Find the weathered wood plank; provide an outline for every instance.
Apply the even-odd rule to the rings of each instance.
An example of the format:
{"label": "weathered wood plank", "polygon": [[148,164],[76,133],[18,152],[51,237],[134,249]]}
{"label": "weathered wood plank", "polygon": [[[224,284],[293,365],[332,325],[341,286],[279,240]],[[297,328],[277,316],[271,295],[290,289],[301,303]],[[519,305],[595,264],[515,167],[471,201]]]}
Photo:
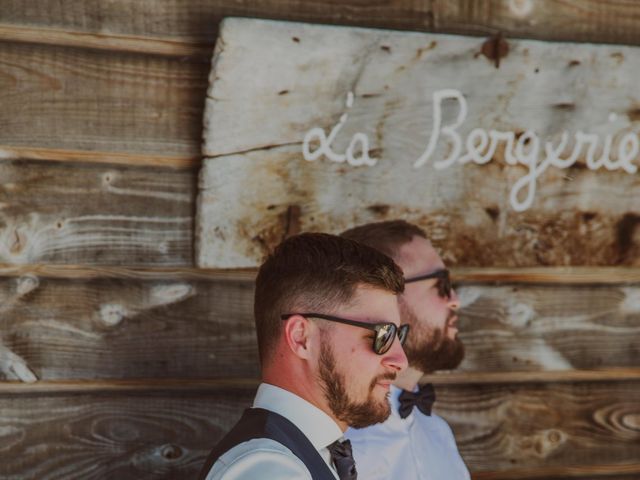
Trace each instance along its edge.
{"label": "weathered wood plank", "polygon": [[592,369],[622,366],[631,367],[640,365],[640,289],[637,285],[620,287],[588,286],[548,286],[461,287],[459,291],[462,309],[459,322],[460,334],[468,350],[460,369],[470,371],[522,371]]}
{"label": "weathered wood plank", "polygon": [[474,34],[492,34],[503,31],[507,36],[545,40],[572,41],[602,43],[640,44],[640,37],[636,26],[640,18],[640,4],[623,0],[609,0],[605,2],[597,0],[462,0],[453,1],[436,0],[433,4],[434,30],[451,33]]}
{"label": "weathered wood plank", "polygon": [[600,474],[640,473],[638,461],[640,457],[640,385],[636,382],[611,383],[537,384],[505,386],[452,386],[438,389],[437,412],[445,418],[453,428],[462,456],[479,478],[543,478],[585,476]]}
{"label": "weathered wood plank", "polygon": [[640,471],[640,464],[618,465],[600,465],[587,467],[575,466],[548,468],[503,471],[477,472],[472,474],[472,480],[544,480],[548,479],[565,480],[573,479],[586,480],[636,480]]}
{"label": "weathered wood plank", "polygon": [[15,161],[0,161],[0,262],[18,264],[43,262],[81,264],[192,265],[192,219],[194,203],[195,179],[192,172],[169,169]]}
{"label": "weathered wood plank", "polygon": [[31,276],[0,280],[0,369],[5,378],[27,381],[61,379],[193,378],[232,377],[258,378],[259,367],[252,312],[253,296],[253,282],[225,280],[198,281],[164,280],[150,281],[103,279],[60,281]]}
{"label": "weathered wood plank", "polygon": [[[47,479],[76,477],[89,478],[191,478],[210,447],[233,425],[243,409],[251,403],[253,388],[225,390],[172,390],[143,393],[138,391],[96,394],[78,392],[46,396],[24,394],[0,395],[0,435],[3,447],[3,461],[0,465],[0,475]],[[563,385],[531,384],[508,386],[451,386],[438,388],[437,412],[452,425],[463,457],[477,479],[598,477],[631,478],[640,471],[637,461],[640,450],[640,383],[614,382]]]}
{"label": "weathered wood plank", "polygon": [[[593,196],[586,192],[594,178],[586,173],[573,173],[575,182],[568,183],[560,178],[552,180],[539,195],[551,203],[565,203],[560,211],[541,208],[515,214],[505,202],[509,190],[493,185],[503,181],[498,170],[482,171],[480,167],[454,177],[459,198],[451,198],[450,184],[436,181],[435,175],[415,173],[410,165],[395,165],[393,170],[370,176],[344,166],[315,163],[304,164],[297,146],[281,148],[205,160],[198,205],[197,228],[197,264],[202,267],[252,267],[290,232],[290,224],[302,231],[323,231],[337,233],[356,225],[379,220],[402,218],[422,226],[428,233],[447,264],[456,267],[488,267],[497,268],[574,265],[593,266],[622,265],[636,267],[640,265],[640,241],[637,234],[640,214],[636,213],[640,188],[640,178],[612,174]],[[566,198],[584,198],[588,205],[580,206]],[[473,191],[478,199],[467,204],[466,192]],[[624,199],[619,194],[620,190],[628,193]]]}
{"label": "weathered wood plank", "polygon": [[2,23],[13,25],[29,25],[35,27],[53,27],[66,30],[146,37],[163,37],[198,43],[209,43],[212,47],[217,34],[217,27],[220,20],[228,16],[242,16],[297,20],[322,23],[336,23],[395,28],[421,29],[433,25],[432,0],[417,2],[402,1],[390,3],[385,1],[363,2],[356,0],[251,0],[240,3],[227,0],[167,0],[160,4],[153,0],[116,0],[108,2],[74,0],[66,1],[64,8],[54,0],[45,0],[37,10],[17,0],[2,0]]}
{"label": "weathered wood plank", "polygon": [[71,47],[87,48],[103,50],[173,56],[197,56],[205,58],[209,56],[213,45],[212,41],[202,45],[192,42],[176,40],[169,38],[154,38],[126,35],[120,35],[64,30],[40,26],[36,27],[28,26],[13,26],[0,23],[0,40]]}
{"label": "weathered wood plank", "polygon": [[35,148],[52,148],[64,150],[95,150],[101,152],[121,152],[156,155],[181,155],[194,156],[198,154],[202,125],[203,98],[206,84],[207,64],[176,59],[23,44],[2,43],[0,50],[0,89],[3,93],[3,107],[0,111],[0,145]]}
{"label": "weathered wood plank", "polygon": [[[257,388],[260,382],[260,377],[249,378],[239,377],[219,378],[153,378],[73,380],[43,380],[35,382],[23,382],[16,380],[0,380],[0,394],[46,394],[50,395],[74,393],[95,393],[152,392],[174,390],[184,391],[243,388]],[[453,372],[443,371],[424,376],[420,382],[432,383],[437,387],[445,387],[449,385],[500,385],[511,384],[552,383],[607,382],[623,382],[640,380],[640,368],[615,368],[600,370],[586,370],[534,372],[530,371],[518,372],[471,372],[457,371]]]}
{"label": "weathered wood plank", "polygon": [[[640,283],[640,269],[620,267],[539,267],[537,268],[506,268],[502,269],[484,268],[455,268],[451,269],[453,279],[458,285],[483,283],[492,284],[506,283],[511,284],[524,284],[615,285]],[[71,279],[111,278],[130,279],[164,279],[207,280],[218,279],[254,281],[257,269],[212,269],[185,267],[126,267],[112,266],[31,264],[23,265],[0,264],[0,277],[11,277],[29,275],[43,276],[48,278]]]}
{"label": "weathered wood plank", "polygon": [[[232,19],[225,22],[216,54],[205,114],[204,152],[207,157],[201,176],[197,262],[202,267],[254,267],[261,257],[285,236],[299,230],[338,232],[361,222],[402,217],[425,227],[447,263],[454,266],[517,267],[545,265],[639,265],[640,176],[627,171],[586,168],[607,138],[631,135],[637,144],[634,71],[640,68],[640,50],[631,47],[546,44],[533,41],[513,41],[499,68],[481,52],[489,53],[479,38]],[[512,149],[504,141],[493,150],[483,147],[477,154],[490,155],[484,164],[468,163],[469,135],[480,128],[512,135]],[[369,139],[366,148],[377,161],[375,166],[354,166],[329,160],[329,152],[343,155],[360,134]],[[554,148],[563,141],[562,158],[576,156],[568,168],[544,167],[547,141]],[[440,117],[433,96],[451,89],[465,96],[469,114],[462,115],[462,101],[444,99]],[[525,167],[526,143],[536,144],[536,178],[530,183],[531,165]],[[456,129],[462,147],[458,152],[442,127],[455,125],[458,114],[462,119]],[[598,139],[591,154],[577,138],[578,132],[589,132]],[[414,165],[428,150],[429,141],[434,141],[429,161],[418,169]],[[324,156],[308,157],[319,152],[320,128],[324,134]],[[433,165],[451,156],[453,163],[441,170]],[[272,51],[288,52],[272,59]],[[259,74],[260,84],[250,81]]]}
{"label": "weathered wood plank", "polygon": [[[189,276],[178,270],[168,270],[152,275],[82,275],[75,278],[47,278],[31,273],[0,278],[0,361],[5,378],[27,381],[44,380],[147,378],[257,378],[258,363],[253,321],[253,280],[247,275]],[[460,334],[467,347],[466,358],[458,371],[435,380],[447,383],[548,380],[553,381],[623,378],[637,379],[640,351],[640,291],[637,285],[568,286],[502,285],[464,285],[458,288],[462,303],[459,322]]]}
{"label": "weathered wood plank", "polygon": [[186,267],[142,267],[77,265],[65,264],[61,265],[41,264],[15,265],[0,264],[0,277],[38,276],[55,279],[95,279],[99,278],[145,280],[227,280],[254,281],[257,272],[253,269],[221,270]]}
{"label": "weathered wood plank", "polygon": [[456,268],[452,269],[454,280],[467,283],[472,282],[495,282],[541,284],[572,284],[576,285],[593,284],[607,284],[640,283],[640,279],[636,275],[637,269],[624,267],[536,267],[530,268],[495,269],[491,268]]}
{"label": "weathered wood plank", "polygon": [[2,447],[1,478],[21,479],[64,480],[73,478],[92,479],[161,479],[194,478],[209,450],[236,422],[243,409],[251,405],[253,390],[236,390],[193,392],[171,391],[167,392],[102,395],[81,394],[45,396],[0,396],[0,443]]}
{"label": "weathered wood plank", "polygon": [[[148,378],[93,380],[40,381],[29,383],[17,381],[0,380],[0,395],[16,394],[43,395],[55,396],[55,395],[76,393],[81,394],[127,394],[176,391],[182,392],[227,390],[240,389],[257,389],[260,382],[260,378],[244,378],[234,377],[230,378],[197,379],[189,378]],[[634,379],[640,378],[636,373]]]}
{"label": "weathered wood plank", "polygon": [[141,154],[134,154],[115,152],[104,152],[80,150],[66,150],[47,148],[15,147],[15,146],[0,145],[0,160],[41,160],[46,161],[91,163],[142,166],[165,167],[179,169],[193,169],[201,165],[201,156],[172,156]]}
{"label": "weathered wood plank", "polygon": [[[37,34],[37,29],[51,27],[76,33],[89,33],[112,37],[162,37],[167,41],[198,45],[206,43],[212,46],[217,34],[217,24],[225,16],[243,16],[372,27],[484,35],[502,31],[508,36],[552,40],[604,42],[632,44],[640,44],[637,22],[640,17],[640,8],[636,3],[623,0],[609,0],[605,3],[597,0],[537,0],[533,1],[493,0],[433,0],[417,2],[411,0],[363,2],[355,0],[336,1],[326,0],[256,0],[239,3],[228,0],[172,0],[159,3],[152,0],[113,0],[108,2],[75,0],[66,0],[63,8],[56,0],[40,0],[39,9],[19,0],[2,0],[2,22],[10,26],[33,26],[35,34],[26,41],[55,42],[61,40]],[[88,47],[103,48],[89,38],[85,40]],[[130,48],[115,42],[110,48]],[[19,39],[17,34],[11,38]]]}

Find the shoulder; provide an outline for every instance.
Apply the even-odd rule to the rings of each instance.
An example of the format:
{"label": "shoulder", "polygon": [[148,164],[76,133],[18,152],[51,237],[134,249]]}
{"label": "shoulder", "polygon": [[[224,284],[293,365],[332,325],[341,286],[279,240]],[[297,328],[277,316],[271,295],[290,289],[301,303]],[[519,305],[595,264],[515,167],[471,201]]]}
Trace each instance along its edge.
{"label": "shoulder", "polygon": [[438,443],[442,448],[446,448],[458,451],[457,443],[452,429],[448,423],[441,417],[434,413],[430,416],[420,416],[420,419],[416,426],[416,427],[421,429],[423,435],[425,435],[433,441]]}
{"label": "shoulder", "polygon": [[443,418],[433,412],[431,416],[424,416],[422,417],[428,419],[434,428],[437,428],[451,433],[453,431],[449,425]]}
{"label": "shoulder", "polygon": [[311,476],[304,463],[285,446],[271,439],[257,438],[237,445],[222,455],[215,463],[207,475],[206,480],[254,480],[258,478],[266,480],[276,479],[281,480],[311,480]]}
{"label": "shoulder", "polygon": [[434,413],[430,416],[421,416],[425,424],[431,429],[435,430],[444,435],[447,435],[453,437],[453,432],[451,428],[447,422],[441,417]]}

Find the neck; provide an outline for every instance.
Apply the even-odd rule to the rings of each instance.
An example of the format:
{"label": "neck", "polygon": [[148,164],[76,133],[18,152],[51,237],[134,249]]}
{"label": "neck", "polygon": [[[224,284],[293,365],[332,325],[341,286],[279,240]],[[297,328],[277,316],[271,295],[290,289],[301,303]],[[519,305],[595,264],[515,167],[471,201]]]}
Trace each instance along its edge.
{"label": "neck", "polygon": [[411,366],[410,366],[397,376],[397,377],[394,383],[395,386],[404,390],[413,391],[416,387],[420,379],[424,374],[420,371]]}

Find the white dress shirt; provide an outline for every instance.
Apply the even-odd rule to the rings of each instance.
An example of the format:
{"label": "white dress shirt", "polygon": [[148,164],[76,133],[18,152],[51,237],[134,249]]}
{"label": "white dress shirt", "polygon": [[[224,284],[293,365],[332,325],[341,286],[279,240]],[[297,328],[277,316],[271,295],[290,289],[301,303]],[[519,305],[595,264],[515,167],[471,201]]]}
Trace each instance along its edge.
{"label": "white dress shirt", "polygon": [[459,453],[451,428],[442,418],[434,414],[426,416],[414,407],[408,417],[402,419],[398,412],[400,389],[392,385],[390,393],[391,414],[385,422],[362,429],[350,429],[344,434],[351,441],[359,479],[368,480],[388,479],[415,480],[470,480],[470,475]]}
{"label": "white dress shirt", "polygon": [[[271,439],[257,438],[237,445],[220,456],[207,475],[206,480],[312,480],[311,474],[304,463],[285,446]],[[253,408],[262,408],[276,413],[288,419],[303,433],[318,451],[337,479],[338,477],[327,446],[343,436],[343,432],[331,417],[304,399],[286,390],[263,382],[259,387],[253,404]]]}

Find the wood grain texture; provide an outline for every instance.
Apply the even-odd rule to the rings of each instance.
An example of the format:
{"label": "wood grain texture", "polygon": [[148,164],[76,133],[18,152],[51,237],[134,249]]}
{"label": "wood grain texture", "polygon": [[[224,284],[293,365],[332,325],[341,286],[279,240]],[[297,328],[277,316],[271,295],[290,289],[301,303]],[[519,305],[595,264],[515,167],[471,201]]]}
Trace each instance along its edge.
{"label": "wood grain texture", "polygon": [[0,262],[18,264],[43,262],[80,264],[187,265],[192,264],[192,219],[194,204],[195,179],[190,171],[178,171],[171,169],[89,165],[73,165],[57,163],[14,161],[0,161],[0,257]]}
{"label": "wood grain texture", "polygon": [[4,145],[0,145],[0,160],[40,160],[45,161],[91,163],[106,164],[163,167],[178,169],[195,169],[201,165],[201,156],[176,155],[172,156],[143,154],[136,154],[116,152],[104,152],[80,150],[67,150],[51,148],[36,148],[25,146],[20,147]]}
{"label": "wood grain texture", "polygon": [[[640,282],[640,269],[621,267],[539,267],[535,268],[452,268],[451,273],[456,284],[488,284],[571,285],[626,285]],[[138,267],[59,264],[36,264],[14,265],[0,263],[0,277],[11,277],[29,275],[43,276],[49,278],[72,279],[113,278],[126,279],[165,279],[206,280],[217,279],[254,281],[257,273],[257,269],[209,269],[190,267],[160,267],[154,266]]]}
{"label": "wood grain texture", "polygon": [[206,83],[207,63],[141,55],[125,54],[23,44],[2,43],[0,50],[0,89],[3,93],[3,107],[0,113],[0,145],[35,148],[52,148],[66,150],[95,150],[101,152],[121,152],[156,155],[197,155],[202,126],[203,99]]}
{"label": "wood grain texture", "polygon": [[[54,479],[75,477],[90,478],[190,478],[198,468],[207,452],[234,423],[251,400],[254,388],[218,390],[171,390],[150,392],[82,393],[48,395],[0,395],[0,428],[4,460],[0,466],[0,475],[23,478]],[[638,382],[614,382],[565,384],[534,384],[511,386],[450,386],[438,388],[437,413],[445,418],[453,428],[463,457],[476,478],[488,479],[529,478],[624,478],[639,471],[637,460],[640,450],[640,390]]]}
{"label": "wood grain texture", "polygon": [[636,382],[612,382],[603,383],[551,384],[536,383],[516,386],[453,386],[438,389],[437,413],[443,416],[453,428],[462,456],[479,478],[567,478],[578,472],[585,476],[600,474],[638,473],[640,469],[637,461],[640,456],[640,385]]}
{"label": "wood grain texture", "polygon": [[47,264],[36,264],[16,265],[0,264],[0,277],[40,276],[44,278],[85,280],[103,278],[127,280],[235,280],[253,282],[256,276],[256,270],[243,269],[229,270],[202,269],[190,267],[137,267],[93,265],[81,265],[63,264],[59,265]]}
{"label": "wood grain texture", "polygon": [[[546,44],[530,41],[511,41],[509,54],[499,69],[481,54],[483,41],[475,38],[231,19],[225,22],[215,57],[205,114],[204,151],[206,157],[201,175],[197,235],[197,263],[203,267],[250,267],[293,230],[338,232],[355,225],[376,220],[403,218],[423,226],[450,266],[517,267],[579,265],[639,265],[640,176],[627,173],[586,169],[585,151],[570,169],[548,168],[539,178],[532,208],[514,212],[510,194],[527,169],[507,164],[503,148],[483,165],[454,163],[449,169],[437,170],[432,163],[449,155],[453,143],[440,137],[430,162],[417,170],[413,164],[425,150],[434,124],[432,94],[442,88],[454,88],[464,93],[470,113],[457,129],[463,142],[475,127],[511,132],[535,131],[541,142],[560,143],[560,132],[591,131],[603,136],[639,128],[634,116],[633,65],[640,65],[640,50],[627,47]],[[374,167],[356,167],[322,158],[310,162],[303,159],[303,138],[314,127],[328,133],[342,117],[346,120],[330,145],[335,152],[343,154],[358,131],[369,136],[369,149],[378,160]],[[458,112],[455,102],[443,110],[444,124],[450,125]],[[610,112],[618,112],[615,125],[606,119]],[[351,92],[356,96],[352,107],[344,106]],[[260,72],[260,84],[249,80]],[[288,53],[273,57],[273,51]]]}
{"label": "wood grain texture", "polygon": [[0,40],[29,43],[94,49],[154,55],[177,56],[188,56],[205,58],[209,56],[212,46],[211,42],[201,45],[191,42],[176,40],[169,38],[155,38],[126,35],[119,35],[100,33],[91,33],[79,31],[71,31],[45,27],[19,26],[0,24]]}
{"label": "wood grain texture", "polygon": [[[640,178],[612,174],[583,207],[566,198],[582,198],[594,180],[590,173],[576,172],[570,184],[558,177],[550,181],[539,195],[564,206],[560,211],[534,208],[524,213],[514,213],[504,204],[509,190],[495,185],[502,173],[491,167],[466,167],[466,172],[457,171],[454,175],[456,186],[452,192],[447,181],[437,182],[436,176],[417,173],[408,165],[369,175],[339,164],[303,163],[298,147],[292,146],[206,160],[201,179],[196,230],[197,262],[200,267],[253,267],[287,235],[290,220],[287,212],[293,209],[301,213],[294,219],[299,230],[338,233],[356,225],[389,219],[402,218],[423,227],[447,264],[453,267],[526,268],[538,266],[639,266],[640,250],[636,192],[640,191]],[[464,199],[465,192],[474,191],[474,200]],[[620,190],[628,192],[628,197],[620,198]],[[609,202],[600,202],[597,198],[609,198]]]}
{"label": "wood grain texture", "polygon": [[241,16],[296,20],[321,23],[332,23],[399,28],[422,29],[433,25],[432,0],[417,2],[410,1],[392,2],[381,0],[366,2],[355,0],[252,0],[240,2],[225,0],[169,0],[159,3],[153,0],[116,0],[108,2],[75,0],[66,1],[64,7],[54,0],[45,0],[40,4],[41,8],[33,8],[17,0],[2,0],[2,23],[13,25],[29,25],[35,27],[53,27],[63,30],[102,33],[119,36],[128,35],[143,37],[162,37],[197,43],[207,43],[213,47],[219,21],[226,16]]}
{"label": "wood grain texture", "polygon": [[[114,0],[109,2],[75,0],[65,1],[64,6],[55,0],[40,0],[39,9],[19,0],[1,0],[2,23],[13,26],[29,26],[35,29],[52,27],[72,33],[91,33],[107,37],[159,37],[169,41],[195,45],[213,44],[219,21],[225,16],[243,16],[371,27],[484,35],[502,31],[508,36],[552,40],[583,41],[610,43],[640,44],[637,22],[640,17],[640,8],[635,2],[624,0],[609,0],[605,3],[595,0],[434,0],[417,2],[412,0],[363,2],[355,0],[257,0],[238,2],[227,0],[171,0],[160,3],[150,0]],[[35,31],[28,41],[57,41]],[[87,46],[103,48],[90,40]],[[110,48],[122,46],[117,43]]]}
{"label": "wood grain texture", "polygon": [[[161,271],[153,275],[130,274],[117,277],[107,271],[102,275],[80,275],[74,278],[47,278],[34,272],[0,278],[1,320],[0,338],[6,358],[2,364],[5,378],[27,381],[43,380],[147,378],[258,378],[257,350],[253,322],[253,281],[249,275],[190,276],[178,270]],[[571,286],[502,285],[498,287],[478,284],[459,287],[462,306],[459,319],[460,335],[467,347],[466,358],[458,371],[442,377],[444,383],[540,381],[565,381],[620,378],[637,379],[640,360],[640,292],[637,285]]]}
{"label": "wood grain texture", "polygon": [[[613,368],[586,370],[554,370],[520,371],[516,370],[508,371],[466,371],[462,370],[448,371],[440,371],[424,375],[420,381],[424,383],[432,383],[436,385],[458,385],[517,384],[538,382],[539,383],[556,383],[616,381],[632,381],[640,379],[640,367],[634,367],[623,368],[618,367]],[[20,384],[16,383],[4,385],[10,390],[14,388],[37,388],[37,384],[31,383]]]}
{"label": "wood grain texture", "polygon": [[[182,378],[136,378],[132,379],[68,380],[39,381],[28,383],[11,380],[0,381],[0,395],[20,394],[53,396],[63,394],[90,394],[94,395],[101,394],[128,394],[176,391],[184,392],[244,389],[256,389],[260,383],[260,378],[248,378],[233,377],[229,378],[208,378],[204,379]],[[640,380],[640,368],[634,378]]]}
{"label": "wood grain texture", "polygon": [[640,16],[640,6],[635,2],[623,0],[609,0],[605,2],[594,0],[461,0],[452,1],[438,0],[433,3],[434,30],[454,33],[487,35],[502,32],[511,37],[602,43],[640,44],[640,37],[636,26]]}
{"label": "wood grain texture", "polygon": [[467,349],[466,357],[461,366],[462,370],[483,372],[575,370],[615,367],[632,367],[640,365],[640,289],[638,285],[614,287],[606,286],[512,286],[495,287],[481,286],[463,286],[458,290],[461,300],[461,312],[459,321],[460,335]]}
{"label": "wood grain texture", "polygon": [[635,463],[626,465],[602,465],[585,467],[575,466],[519,470],[495,471],[472,473],[472,480],[544,480],[548,479],[561,480],[568,480],[572,479],[583,480],[636,480],[640,471],[640,464]]}
{"label": "wood grain texture", "polygon": [[4,378],[31,381],[36,380],[166,378],[228,378],[233,377],[258,378],[259,366],[252,311],[253,299],[253,286],[251,282],[225,280],[197,281],[171,280],[141,281],[129,279],[100,279],[61,281],[31,276],[0,280],[0,369]]}
{"label": "wood grain texture", "polygon": [[245,408],[251,405],[253,390],[236,390],[189,392],[177,391],[112,395],[97,395],[83,394],[43,396],[0,396],[0,441],[2,456],[0,464],[0,478],[28,480],[107,479],[179,479],[194,478],[210,448],[233,426]]}

